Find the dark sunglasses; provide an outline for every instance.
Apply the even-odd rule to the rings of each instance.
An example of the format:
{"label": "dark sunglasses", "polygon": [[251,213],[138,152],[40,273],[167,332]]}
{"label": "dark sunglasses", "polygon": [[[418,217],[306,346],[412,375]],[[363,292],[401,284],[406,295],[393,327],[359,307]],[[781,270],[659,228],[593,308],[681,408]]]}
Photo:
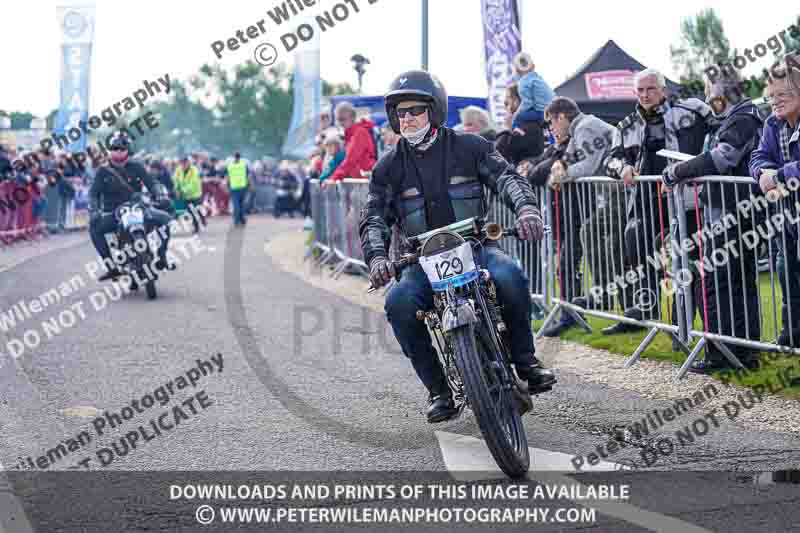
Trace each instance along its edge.
{"label": "dark sunglasses", "polygon": [[428,105],[419,105],[415,106],[406,108],[396,108],[397,117],[401,119],[405,117],[407,113],[411,113],[412,116],[419,116],[425,113],[428,109]]}
{"label": "dark sunglasses", "polygon": [[111,149],[113,150],[111,151],[127,151],[127,148],[121,147],[116,147]]}

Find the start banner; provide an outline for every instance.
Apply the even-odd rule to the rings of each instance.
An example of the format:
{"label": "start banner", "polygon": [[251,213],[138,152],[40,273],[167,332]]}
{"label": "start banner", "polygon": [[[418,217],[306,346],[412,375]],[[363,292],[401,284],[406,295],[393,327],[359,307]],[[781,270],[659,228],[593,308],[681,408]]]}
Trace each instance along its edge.
{"label": "start banner", "polygon": [[[59,26],[61,30],[61,66],[60,103],[55,122],[55,132],[59,135],[66,134],[75,128],[81,133],[81,122],[86,123],[89,113],[89,97],[91,56],[95,22],[95,4],[88,5],[58,6],[57,11]],[[80,135],[76,138],[69,137],[71,142],[67,149],[72,152],[84,151],[86,147],[86,135]]]}

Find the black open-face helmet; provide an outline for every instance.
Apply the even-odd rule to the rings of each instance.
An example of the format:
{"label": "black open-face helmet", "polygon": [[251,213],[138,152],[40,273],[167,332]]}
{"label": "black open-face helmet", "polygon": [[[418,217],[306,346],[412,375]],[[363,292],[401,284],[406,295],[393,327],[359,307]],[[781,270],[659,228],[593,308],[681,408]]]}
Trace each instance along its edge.
{"label": "black open-face helmet", "polygon": [[109,147],[111,150],[122,149],[127,149],[130,153],[131,145],[130,141],[127,136],[119,132],[114,135],[109,143]]}
{"label": "black open-face helmet", "polygon": [[[118,165],[125,165],[127,162],[131,152],[131,143],[127,136],[122,134],[120,131],[114,135],[109,143],[109,148],[111,152],[110,158],[112,162]],[[124,149],[124,153],[120,151]]]}
{"label": "black open-face helmet", "polygon": [[428,103],[430,111],[430,120],[432,128],[439,128],[446,124],[448,112],[448,97],[443,85],[437,78],[426,71],[414,70],[403,73],[394,80],[384,98],[387,115],[390,125],[395,133],[400,133],[400,122],[396,112],[397,105],[401,102],[414,100]]}

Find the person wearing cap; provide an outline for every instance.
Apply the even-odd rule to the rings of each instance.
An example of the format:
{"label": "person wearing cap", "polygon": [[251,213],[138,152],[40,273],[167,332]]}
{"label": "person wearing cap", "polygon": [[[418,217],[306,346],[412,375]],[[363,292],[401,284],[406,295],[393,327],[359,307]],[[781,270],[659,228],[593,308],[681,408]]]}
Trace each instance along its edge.
{"label": "person wearing cap", "polygon": [[325,134],[323,141],[323,146],[325,150],[325,155],[323,161],[323,169],[319,179],[321,184],[332,175],[345,158],[345,151],[343,147],[343,140],[336,129],[330,129]]}
{"label": "person wearing cap", "polygon": [[184,200],[192,216],[195,235],[200,232],[200,223],[198,217],[202,222],[202,226],[206,225],[205,218],[201,208],[202,204],[202,182],[197,167],[192,164],[188,156],[183,156],[181,163],[176,169],[173,178],[177,198]]}
{"label": "person wearing cap", "polygon": [[233,161],[227,165],[227,173],[228,187],[233,207],[233,218],[235,226],[247,224],[244,211],[244,199],[249,187],[248,171],[246,163],[241,160],[241,156],[239,152],[235,152]]}
{"label": "person wearing cap", "polygon": [[[367,200],[361,214],[359,230],[365,263],[369,266],[372,285],[377,288],[388,283],[395,274],[387,252],[391,216],[406,239],[469,218],[486,216],[488,203],[483,191],[486,186],[501,198],[516,214],[516,226],[522,240],[541,240],[544,230],[537,199],[529,184],[495,149],[493,144],[474,134],[455,132],[445,126],[448,106],[447,94],[439,79],[425,71],[410,71],[398,76],[384,97],[387,114],[394,131],[402,136],[395,149],[385,153],[372,171]],[[417,310],[431,310],[433,303],[432,287],[421,266],[416,264],[404,269],[400,280],[387,294],[385,305],[387,318],[400,345],[429,394],[427,417],[429,423],[443,422],[457,415],[454,401],[425,323],[416,318]],[[487,243],[478,252],[479,262],[490,272],[503,305],[503,318],[510,332],[511,359],[520,378],[527,381],[530,393],[535,394],[550,390],[556,380],[552,372],[544,368],[536,358],[530,319],[532,306],[529,279],[517,264],[495,244]]]}

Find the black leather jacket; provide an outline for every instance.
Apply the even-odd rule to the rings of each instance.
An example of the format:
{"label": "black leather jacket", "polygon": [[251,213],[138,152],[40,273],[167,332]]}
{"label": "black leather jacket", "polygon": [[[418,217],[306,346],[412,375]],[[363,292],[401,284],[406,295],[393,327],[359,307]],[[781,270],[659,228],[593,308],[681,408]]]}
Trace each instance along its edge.
{"label": "black leather jacket", "polygon": [[493,144],[476,135],[456,132],[448,128],[439,128],[435,143],[423,153],[415,150],[405,139],[401,139],[395,150],[385,153],[373,169],[367,201],[362,210],[359,229],[365,261],[369,264],[375,257],[386,256],[391,233],[389,221],[395,218],[405,236],[412,236],[475,216],[485,216],[487,208],[483,187],[488,187],[494,194],[499,194],[508,206],[518,213],[524,205],[538,210],[538,201],[528,181],[517,174],[514,168],[496,150]]}
{"label": "black leather jacket", "polygon": [[[758,146],[765,119],[762,113],[749,98],[733,107],[725,116],[718,128],[710,134],[708,150],[696,157],[675,167],[675,176],[679,182],[700,176],[724,175],[750,177],[749,165],[752,153]],[[736,204],[741,200],[747,199],[751,193],[757,195],[761,194],[758,186],[739,185],[735,187],[730,185],[707,184],[701,197],[706,204],[718,207],[724,205],[729,209],[735,209]]]}
{"label": "black leather jacket", "polygon": [[128,186],[123,185],[112,173],[109,169],[109,165],[105,165],[99,168],[89,191],[89,210],[94,211],[99,211],[102,203],[102,209],[106,212],[110,212],[123,203],[129,200],[134,192],[141,192],[144,185],[154,198],[159,198],[159,191],[156,186],[157,181],[152,178],[145,169],[143,165],[136,161],[130,160],[122,167],[113,167],[115,172],[125,179]]}

